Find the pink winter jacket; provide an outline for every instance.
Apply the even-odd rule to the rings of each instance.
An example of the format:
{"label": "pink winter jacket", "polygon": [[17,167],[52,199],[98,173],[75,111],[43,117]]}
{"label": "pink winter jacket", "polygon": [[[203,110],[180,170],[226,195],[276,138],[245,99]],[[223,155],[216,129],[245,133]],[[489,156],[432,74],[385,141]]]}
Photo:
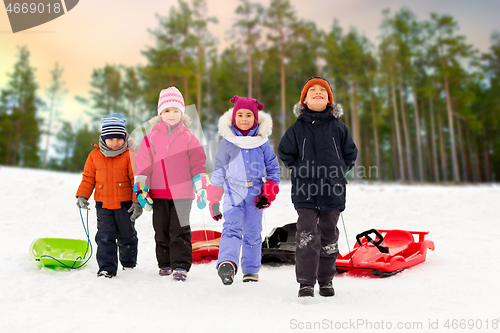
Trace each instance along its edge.
{"label": "pink winter jacket", "polygon": [[143,175],[147,176],[146,184],[148,184],[150,196],[154,199],[194,199],[194,186],[192,181],[192,177],[201,173],[206,173],[206,155],[199,141],[191,131],[182,123],[170,131],[170,127],[164,122],[160,122],[152,128],[152,132],[145,136],[140,146],[136,159],[136,175]]}

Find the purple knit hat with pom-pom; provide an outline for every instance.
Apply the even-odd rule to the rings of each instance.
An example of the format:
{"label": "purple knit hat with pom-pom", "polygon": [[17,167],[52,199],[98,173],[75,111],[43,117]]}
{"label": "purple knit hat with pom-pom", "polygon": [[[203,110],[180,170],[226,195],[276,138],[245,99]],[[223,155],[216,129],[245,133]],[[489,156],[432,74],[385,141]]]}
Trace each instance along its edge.
{"label": "purple knit hat with pom-pom", "polygon": [[257,101],[256,99],[252,98],[236,96],[234,96],[230,101],[230,102],[235,104],[233,108],[232,118],[232,122],[234,125],[235,121],[235,117],[236,113],[239,109],[247,109],[251,110],[254,115],[255,119],[255,124],[253,125],[256,125],[258,120],[258,112],[259,110],[263,110],[264,106]]}

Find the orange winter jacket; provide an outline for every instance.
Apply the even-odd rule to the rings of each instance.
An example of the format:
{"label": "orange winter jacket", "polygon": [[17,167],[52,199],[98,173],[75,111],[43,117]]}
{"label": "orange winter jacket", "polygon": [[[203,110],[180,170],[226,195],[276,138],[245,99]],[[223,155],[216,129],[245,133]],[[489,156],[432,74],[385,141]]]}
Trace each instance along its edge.
{"label": "orange winter jacket", "polygon": [[119,155],[114,157],[107,157],[102,154],[98,147],[90,153],[85,164],[81,182],[75,197],[81,196],[89,199],[95,188],[94,199],[97,202],[102,202],[103,208],[110,209],[117,209],[121,208],[121,202],[128,201],[137,201],[137,197],[133,194],[134,176],[129,148]]}

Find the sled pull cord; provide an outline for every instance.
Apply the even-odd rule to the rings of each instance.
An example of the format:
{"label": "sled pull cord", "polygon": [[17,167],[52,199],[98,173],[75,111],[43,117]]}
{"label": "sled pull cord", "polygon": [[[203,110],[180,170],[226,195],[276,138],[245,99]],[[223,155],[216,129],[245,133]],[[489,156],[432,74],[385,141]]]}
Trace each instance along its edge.
{"label": "sled pull cord", "polygon": [[87,263],[90,259],[92,256],[92,245],[91,243],[89,233],[90,235],[88,223],[88,218],[89,210],[86,211],[86,226],[82,215],[81,208],[79,208],[79,211],[83,227],[87,237],[87,248],[84,255],[82,259],[87,255],[88,249],[90,245],[91,254],[85,263],[78,267],[81,267]]}
{"label": "sled pull cord", "polygon": [[81,208],[79,208],[80,215],[82,224],[86,234],[87,238],[87,247],[85,253],[82,258],[79,256],[76,260],[83,259],[85,258],[88,252],[89,246],[90,248],[90,255],[86,261],[82,264],[77,267],[74,267],[76,263],[76,261],[74,262],[72,266],[69,266],[65,264],[59,260],[49,255],[42,255],[41,258],[49,258],[70,269],[77,269],[82,267],[91,259],[93,251],[92,249],[92,245],[90,240],[88,222],[88,215],[89,211],[87,210],[86,222],[86,226],[82,215]]}
{"label": "sled pull cord", "polygon": [[265,238],[267,247],[269,250],[269,234],[267,232],[267,224],[265,216],[265,211],[263,210],[264,229],[266,236]]}
{"label": "sled pull cord", "polygon": [[350,259],[351,267],[353,267],[352,256],[351,250],[349,244],[346,230],[344,221],[343,216],[343,215],[341,212],[341,217],[346,238],[347,246],[348,246],[348,250],[350,257]]}
{"label": "sled pull cord", "polygon": [[206,245],[204,246],[208,246],[207,249],[208,252],[210,252],[210,248],[208,238],[207,231],[205,223],[205,219],[204,217],[203,210],[200,210],[202,217],[203,227],[205,235],[205,239]]}

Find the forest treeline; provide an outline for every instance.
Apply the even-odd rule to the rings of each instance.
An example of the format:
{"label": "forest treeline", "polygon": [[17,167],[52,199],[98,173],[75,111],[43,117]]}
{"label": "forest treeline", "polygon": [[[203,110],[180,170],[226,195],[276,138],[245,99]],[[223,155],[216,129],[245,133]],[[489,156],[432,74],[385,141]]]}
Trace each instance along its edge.
{"label": "forest treeline", "polygon": [[[41,92],[30,63],[30,51],[25,47],[19,47],[18,59],[0,96],[0,164],[6,165],[72,171],[81,171],[93,142],[97,142],[102,116],[114,112],[122,113],[126,118],[129,132],[155,115],[159,91],[174,84],[182,91],[187,105],[195,104],[206,136],[216,141],[218,117],[231,106],[229,99],[235,95],[255,97],[265,105],[265,111],[272,114],[274,126],[271,142],[276,148],[283,133],[296,119],[291,110],[298,101],[303,83],[311,76],[322,76],[330,81],[336,102],[343,105],[345,113],[340,119],[350,127],[359,150],[357,164],[351,177],[373,180],[419,182],[497,182],[500,176],[500,140],[499,131],[500,97],[500,34],[496,31],[491,33],[491,45],[487,53],[481,53],[459,33],[459,24],[451,15],[432,13],[422,21],[406,6],[395,12],[384,9],[377,44],[363,36],[354,28],[344,32],[337,20],[332,20],[331,28],[325,31],[317,27],[315,22],[301,19],[288,0],[272,0],[268,8],[249,0],[240,0],[234,15],[236,19],[230,33],[231,46],[218,51],[215,38],[210,32],[210,26],[217,23],[217,17],[207,17],[206,0],[179,0],[165,16],[157,15],[157,26],[149,31],[156,43],[140,51],[146,60],[145,65],[133,67],[116,64],[106,64],[93,70],[89,78],[91,89],[87,97],[76,97],[84,106],[92,120],[85,124],[60,121],[61,99],[67,92],[64,86],[64,71],[56,64],[51,72],[52,82],[46,91]],[[49,144],[55,153],[47,155]]]}

